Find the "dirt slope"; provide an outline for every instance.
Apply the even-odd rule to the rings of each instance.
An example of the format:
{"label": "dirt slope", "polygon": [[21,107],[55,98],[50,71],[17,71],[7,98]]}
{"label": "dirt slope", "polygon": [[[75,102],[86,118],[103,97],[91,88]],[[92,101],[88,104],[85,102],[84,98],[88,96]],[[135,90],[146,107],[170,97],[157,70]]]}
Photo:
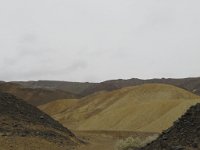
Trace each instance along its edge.
{"label": "dirt slope", "polygon": [[50,117],[33,106],[28,104],[22,100],[21,100],[10,94],[0,92],[0,145],[1,145],[0,149],[5,150],[19,150],[24,149],[29,150],[37,148],[43,150],[48,150],[54,148],[54,150],[59,150],[63,149],[70,150],[74,147],[74,148],[82,142],[72,133],[72,132]]}
{"label": "dirt slope", "polygon": [[77,104],[79,100],[77,99],[60,99],[62,100],[58,100],[48,103],[47,104],[38,106],[39,109],[44,110],[45,110],[46,113],[52,116],[53,115],[61,113],[67,110],[72,107],[73,107]]}
{"label": "dirt slope", "polygon": [[189,150],[199,150],[200,148],[200,104],[196,104],[196,105],[191,107],[181,118],[174,123],[174,125],[167,130],[161,134],[159,138],[150,144],[140,150],[143,150]]}
{"label": "dirt slope", "polygon": [[[125,131],[123,130],[131,131],[154,132],[160,132],[165,129],[171,126],[173,122],[187,110],[190,106],[199,102],[200,97],[191,93],[179,88],[170,85],[160,84],[145,84],[138,86],[130,87],[117,90],[110,92],[104,92],[96,93],[92,95],[82,98],[76,105],[71,107],[60,113],[52,114],[54,118],[58,120],[65,125],[68,125],[69,128],[77,130],[118,130]],[[45,108],[42,110],[51,113],[44,106],[39,108]]]}
{"label": "dirt slope", "polygon": [[21,85],[14,83],[3,83],[1,84],[0,85],[0,91],[10,93],[26,101],[30,104],[35,105],[35,106],[50,102],[51,101],[58,99],[69,98],[73,98],[77,97],[76,95],[69,92],[65,92],[60,90],[51,90],[38,88],[32,89],[34,88],[26,88]]}

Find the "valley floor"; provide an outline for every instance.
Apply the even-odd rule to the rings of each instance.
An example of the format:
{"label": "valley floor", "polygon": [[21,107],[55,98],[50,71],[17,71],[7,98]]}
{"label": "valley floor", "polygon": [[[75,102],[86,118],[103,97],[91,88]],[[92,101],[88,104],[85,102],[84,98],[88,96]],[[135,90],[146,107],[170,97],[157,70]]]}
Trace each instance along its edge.
{"label": "valley floor", "polygon": [[126,131],[128,132],[118,131],[80,131],[75,131],[76,135],[78,136],[82,139],[88,143],[84,145],[77,148],[79,149],[76,150],[117,150],[117,149],[116,145],[119,140],[122,139],[126,138],[130,136],[143,138],[157,134],[155,133],[138,133],[132,132]]}

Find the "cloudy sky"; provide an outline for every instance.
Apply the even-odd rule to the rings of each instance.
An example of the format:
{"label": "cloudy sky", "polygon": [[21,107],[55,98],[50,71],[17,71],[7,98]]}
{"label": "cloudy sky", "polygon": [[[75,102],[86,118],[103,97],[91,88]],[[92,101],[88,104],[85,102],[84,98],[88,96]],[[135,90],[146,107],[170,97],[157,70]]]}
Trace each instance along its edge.
{"label": "cloudy sky", "polygon": [[44,79],[78,81],[93,81],[97,82],[109,79],[126,78],[136,78],[179,77],[200,76],[200,1],[198,0],[31,0],[0,0],[0,80],[35,80]]}

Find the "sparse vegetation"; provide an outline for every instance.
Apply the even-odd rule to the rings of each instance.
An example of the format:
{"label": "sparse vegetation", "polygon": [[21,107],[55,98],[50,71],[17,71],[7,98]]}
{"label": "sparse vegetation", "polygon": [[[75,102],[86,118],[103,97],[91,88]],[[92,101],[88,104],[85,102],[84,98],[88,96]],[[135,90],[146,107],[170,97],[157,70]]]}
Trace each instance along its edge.
{"label": "sparse vegetation", "polygon": [[156,135],[152,136],[150,136],[145,139],[142,139],[138,137],[129,137],[125,139],[119,140],[116,144],[116,150],[132,150],[142,147],[151,142],[155,140],[158,136]]}

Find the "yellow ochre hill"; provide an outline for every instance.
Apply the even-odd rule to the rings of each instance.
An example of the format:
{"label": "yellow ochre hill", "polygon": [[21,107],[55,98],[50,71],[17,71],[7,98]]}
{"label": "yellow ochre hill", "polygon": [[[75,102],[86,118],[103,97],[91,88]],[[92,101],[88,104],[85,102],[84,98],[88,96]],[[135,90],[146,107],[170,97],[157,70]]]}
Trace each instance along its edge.
{"label": "yellow ochre hill", "polygon": [[93,94],[78,100],[59,100],[40,106],[39,108],[52,116],[70,129],[77,130],[91,131],[95,130],[118,131],[125,131],[148,132],[161,132],[171,126],[175,120],[177,120],[190,106],[195,104],[200,101],[200,97],[185,90],[171,85],[163,84],[144,84],[138,86],[128,87],[113,91],[109,92],[102,92]]}

